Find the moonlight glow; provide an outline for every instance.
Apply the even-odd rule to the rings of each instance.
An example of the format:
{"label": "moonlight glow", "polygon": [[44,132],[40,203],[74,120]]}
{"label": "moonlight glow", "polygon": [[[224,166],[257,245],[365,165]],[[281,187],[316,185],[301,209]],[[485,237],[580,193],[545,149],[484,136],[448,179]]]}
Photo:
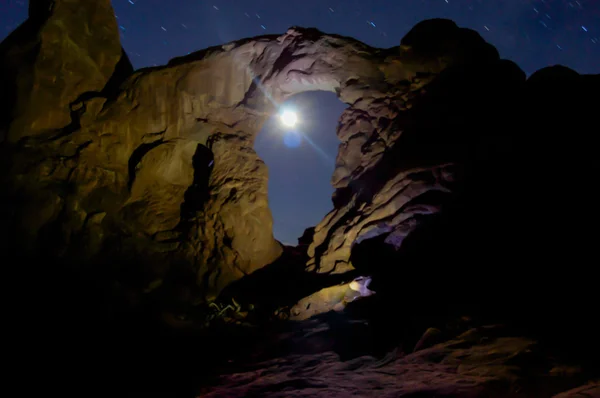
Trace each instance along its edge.
{"label": "moonlight glow", "polygon": [[294,112],[289,110],[285,110],[281,113],[280,118],[282,123],[286,126],[291,127],[295,126],[298,120],[297,114]]}

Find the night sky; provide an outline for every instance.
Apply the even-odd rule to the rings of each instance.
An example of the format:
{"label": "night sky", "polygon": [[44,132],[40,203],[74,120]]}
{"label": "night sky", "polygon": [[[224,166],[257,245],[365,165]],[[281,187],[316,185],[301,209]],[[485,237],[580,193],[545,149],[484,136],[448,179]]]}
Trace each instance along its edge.
{"label": "night sky", "polygon": [[[351,36],[375,47],[390,47],[398,45],[400,40],[413,25],[423,19],[441,17],[453,19],[461,26],[475,29],[489,42],[497,47],[502,57],[515,61],[529,74],[542,67],[561,63],[581,73],[600,73],[600,0],[495,0],[254,0],[112,0],[121,30],[122,42],[136,68],[165,64],[169,59],[211,46],[243,38],[266,34],[282,34],[292,25],[318,28],[323,31]],[[338,143],[335,133],[337,119],[345,106],[331,93],[303,93],[289,100],[300,109],[301,124],[296,131],[284,130],[278,120],[270,120],[257,138],[256,150],[270,168],[269,198],[274,217],[274,235],[281,241],[294,244],[305,228],[317,224],[332,207],[330,197],[333,190],[329,184]],[[21,0],[0,0],[0,40],[27,18],[28,2]]]}

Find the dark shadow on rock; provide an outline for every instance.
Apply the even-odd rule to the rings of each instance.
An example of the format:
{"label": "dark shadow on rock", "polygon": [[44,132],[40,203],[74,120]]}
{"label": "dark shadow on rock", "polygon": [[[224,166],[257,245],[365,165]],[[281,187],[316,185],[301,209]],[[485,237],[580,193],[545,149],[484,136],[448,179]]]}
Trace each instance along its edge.
{"label": "dark shadow on rock", "polygon": [[425,87],[426,94],[416,102],[411,110],[400,114],[394,121],[394,129],[403,130],[402,134],[394,146],[387,151],[378,165],[350,184],[353,192],[358,193],[360,202],[370,202],[373,195],[381,189],[385,183],[399,173],[413,168],[433,166],[448,163],[456,163],[459,168],[457,177],[460,181],[462,169],[471,166],[470,162],[478,157],[490,157],[486,151],[503,149],[502,145],[510,138],[513,132],[514,122],[510,115],[519,109],[519,100],[514,98],[514,93],[523,90],[526,75],[513,63],[508,61],[499,61],[490,63],[448,68]]}
{"label": "dark shadow on rock", "polygon": [[115,69],[112,75],[102,90],[102,95],[110,100],[116,98],[118,92],[121,85],[127,78],[133,74],[134,70],[133,66],[127,54],[122,47],[122,52],[121,57],[115,67]]}
{"label": "dark shadow on rock", "polygon": [[387,236],[387,234],[383,234],[373,238],[364,240],[354,245],[351,252],[350,261],[354,267],[366,275],[370,275],[381,272],[380,267],[389,267],[389,262],[395,255],[396,251],[392,245],[384,243]]}
{"label": "dark shadow on rock", "polygon": [[[376,291],[381,319],[392,313],[408,324],[426,328],[447,317],[470,314],[482,319],[509,323],[572,355],[592,357],[598,353],[596,311],[597,301],[594,297],[597,286],[590,260],[598,257],[594,245],[599,235],[591,226],[600,223],[598,190],[589,183],[598,176],[597,137],[590,129],[597,125],[590,103],[594,90],[600,89],[597,77],[580,76],[564,68],[552,68],[535,73],[526,83],[512,64],[504,62],[475,69],[463,68],[446,70],[428,88],[428,93],[414,108],[407,128],[379,169],[373,171],[368,184],[354,183],[366,202],[375,190],[397,172],[428,162],[454,161],[462,165],[460,183],[455,185],[452,200],[447,202],[439,214],[426,218],[404,241],[399,252],[392,252],[382,238],[356,246],[353,254],[355,267],[374,270],[372,288]],[[382,182],[372,191],[366,190],[373,180]],[[402,327],[397,327],[390,335],[401,336]],[[377,267],[373,266],[369,253],[376,257]],[[515,99],[515,92],[523,93]]]}
{"label": "dark shadow on rock", "polygon": [[315,231],[315,227],[310,227],[304,230],[302,237],[298,238],[298,246],[302,248],[306,251],[313,240]]}
{"label": "dark shadow on rock", "polygon": [[203,205],[208,199],[210,194],[209,189],[209,181],[214,163],[214,156],[211,150],[204,145],[198,144],[192,159],[192,166],[194,170],[193,181],[189,188],[186,191],[184,195],[184,201],[181,206],[182,223],[189,219],[196,212],[202,209]]}
{"label": "dark shadow on rock", "polygon": [[135,181],[137,168],[140,163],[145,155],[153,149],[164,143],[164,139],[159,139],[153,142],[140,144],[132,153],[128,161],[128,188],[130,191]]}

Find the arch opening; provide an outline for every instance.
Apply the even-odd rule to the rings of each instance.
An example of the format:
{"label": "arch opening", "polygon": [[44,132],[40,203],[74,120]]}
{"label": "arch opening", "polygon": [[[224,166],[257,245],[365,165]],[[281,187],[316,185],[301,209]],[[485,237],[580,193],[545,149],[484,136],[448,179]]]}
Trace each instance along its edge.
{"label": "arch opening", "polygon": [[334,93],[325,91],[308,91],[293,95],[281,104],[277,113],[269,118],[257,136],[254,146],[256,152],[265,163],[269,169],[268,190],[269,207],[273,217],[273,232],[275,239],[286,245],[296,246],[299,239],[307,228],[316,226],[333,207],[332,196],[334,189],[331,184],[331,178],[333,174],[340,143],[336,131],[340,116],[347,107]]}

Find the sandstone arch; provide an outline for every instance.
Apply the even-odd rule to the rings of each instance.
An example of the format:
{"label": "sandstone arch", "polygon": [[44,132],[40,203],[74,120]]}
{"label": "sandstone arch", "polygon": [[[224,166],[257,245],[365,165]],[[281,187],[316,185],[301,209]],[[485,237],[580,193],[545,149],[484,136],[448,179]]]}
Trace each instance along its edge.
{"label": "sandstone arch", "polygon": [[[15,166],[4,174],[8,202],[24,195],[27,199],[11,217],[15,227],[34,248],[41,232],[55,236],[52,255],[92,258],[105,256],[111,250],[131,252],[149,262],[147,280],[160,277],[171,262],[184,261],[195,265],[199,283],[210,299],[229,283],[277,259],[282,249],[272,236],[272,221],[267,202],[266,168],[253,149],[253,139],[276,105],[295,93],[312,90],[334,91],[350,107],[343,113],[336,133],[342,142],[332,180],[335,207],[316,228],[310,250],[310,269],[325,272],[346,272],[349,268],[350,249],[355,242],[385,233],[395,245],[415,226],[417,216],[436,212],[439,203],[422,204],[414,199],[430,191],[447,192],[453,177],[452,160],[439,158],[400,167],[385,182],[372,175],[411,124],[403,117],[422,96],[425,86],[446,68],[463,63],[484,63],[498,60],[498,52],[474,32],[442,19],[418,23],[397,48],[375,49],[353,39],[294,26],[281,36],[265,36],[237,41],[172,60],[165,66],[140,70],[128,76],[114,96],[102,91],[118,71],[118,56],[111,63],[113,72],[90,88],[73,86],[71,79],[86,80],[86,68],[68,76],[61,68],[68,58],[65,52],[56,54],[52,64],[42,63],[40,58],[23,58],[21,64],[7,71],[5,79],[25,80],[33,70],[39,76],[58,76],[64,84],[50,88],[37,84],[28,92],[12,86],[3,99],[26,108],[30,98],[62,92],[77,100],[45,105],[43,111],[31,107],[25,115],[18,108],[4,118],[5,152]],[[83,1],[57,1],[44,19],[30,19],[28,29],[37,32],[33,39],[13,34],[3,45],[1,56],[4,61],[28,40],[42,45],[53,39],[47,28],[57,21],[67,21],[66,31],[75,35],[83,28],[72,17],[75,3],[79,12],[114,20],[108,0],[100,7]],[[184,220],[180,209],[196,173],[192,160],[200,145],[209,149],[214,157],[209,183],[210,197]],[[116,24],[111,22],[112,36],[104,42],[118,55],[120,49]],[[93,57],[95,42],[81,44],[81,51],[90,55],[89,62],[95,66],[102,62]],[[45,210],[43,219],[27,220],[28,210],[41,207]],[[37,120],[51,114],[56,123],[40,129]],[[148,149],[132,168],[132,155],[144,147]]]}

